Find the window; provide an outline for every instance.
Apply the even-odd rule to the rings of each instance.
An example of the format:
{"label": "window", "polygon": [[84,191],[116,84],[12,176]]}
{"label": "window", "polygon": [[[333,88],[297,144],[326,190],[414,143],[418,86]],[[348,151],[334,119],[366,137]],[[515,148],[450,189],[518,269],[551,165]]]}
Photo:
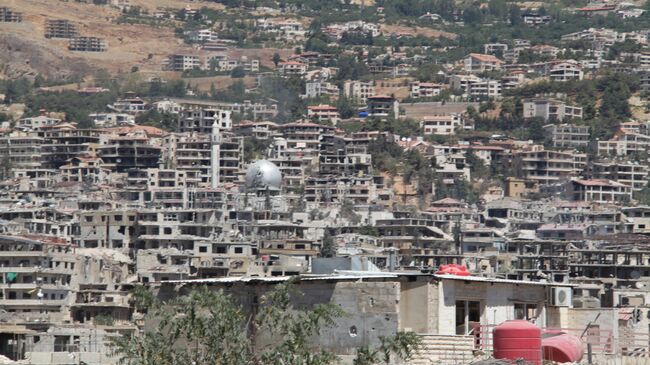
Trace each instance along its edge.
{"label": "window", "polygon": [[207,253],[207,246],[203,246],[199,247],[199,252],[202,253]]}
{"label": "window", "polygon": [[235,253],[238,254],[242,254],[243,252],[243,248],[241,247],[235,247],[234,250]]}
{"label": "window", "polygon": [[122,215],[115,215],[114,218],[114,220],[119,222],[122,221]]}
{"label": "window", "polygon": [[172,234],[172,229],[169,227],[165,227],[163,230],[163,231],[165,235],[169,235]]}
{"label": "window", "polygon": [[535,320],[537,317],[537,304],[519,303],[514,303],[514,319],[521,319],[531,321]]}
{"label": "window", "polygon": [[456,334],[460,335],[464,335],[468,334],[470,330],[472,330],[474,324],[480,324],[481,316],[481,306],[480,302],[476,301],[456,301]]}
{"label": "window", "polygon": [[93,221],[93,217],[91,216],[86,216],[85,219],[86,222],[91,222]]}

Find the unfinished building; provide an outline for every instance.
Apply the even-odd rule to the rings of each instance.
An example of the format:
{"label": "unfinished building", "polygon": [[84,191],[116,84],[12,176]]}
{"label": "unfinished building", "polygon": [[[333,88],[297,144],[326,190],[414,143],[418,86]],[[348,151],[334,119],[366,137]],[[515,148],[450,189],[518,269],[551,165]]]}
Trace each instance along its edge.
{"label": "unfinished building", "polygon": [[69,39],[74,38],[79,36],[77,29],[75,24],[68,20],[58,19],[50,19],[46,21],[45,28],[45,38],[64,38]]}
{"label": "unfinished building", "polygon": [[22,14],[21,12],[17,12],[7,7],[0,7],[0,22],[22,22],[23,18]]}
{"label": "unfinished building", "polygon": [[95,52],[105,52],[108,47],[107,42],[103,38],[93,37],[76,37],[70,39],[68,50],[72,51]]}

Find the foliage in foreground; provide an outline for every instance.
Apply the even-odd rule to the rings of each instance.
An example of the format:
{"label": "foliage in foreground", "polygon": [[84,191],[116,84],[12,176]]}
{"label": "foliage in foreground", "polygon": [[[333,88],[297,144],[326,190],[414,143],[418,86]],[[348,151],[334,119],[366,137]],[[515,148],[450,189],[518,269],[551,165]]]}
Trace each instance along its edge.
{"label": "foliage in foreground", "polygon": [[[338,363],[337,355],[329,351],[313,347],[309,341],[321,333],[322,329],[333,326],[336,319],[345,314],[338,306],[331,304],[318,304],[307,309],[294,306],[292,299],[301,294],[294,289],[291,282],[277,285],[275,289],[261,296],[256,313],[249,314],[227,294],[222,291],[212,291],[205,287],[194,289],[186,295],[167,301],[160,301],[144,288],[136,288],[133,294],[136,310],[147,311],[146,322],[156,327],[141,334],[114,338],[112,344],[113,353],[118,356],[120,365],[171,365],[182,364],[274,365],[290,364],[301,365],[321,365]],[[388,363],[394,355],[406,360],[410,359],[420,343],[419,337],[413,333],[399,332],[394,336],[381,338],[379,348],[364,347],[358,350],[354,365],[364,365]]]}

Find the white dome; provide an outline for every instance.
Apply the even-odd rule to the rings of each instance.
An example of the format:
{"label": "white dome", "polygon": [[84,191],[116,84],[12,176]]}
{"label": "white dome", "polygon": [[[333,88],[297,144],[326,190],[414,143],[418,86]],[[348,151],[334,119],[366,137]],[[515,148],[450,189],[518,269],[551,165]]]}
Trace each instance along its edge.
{"label": "white dome", "polygon": [[246,189],[280,189],[282,182],[282,175],[278,167],[270,161],[264,160],[259,160],[249,166],[246,175]]}

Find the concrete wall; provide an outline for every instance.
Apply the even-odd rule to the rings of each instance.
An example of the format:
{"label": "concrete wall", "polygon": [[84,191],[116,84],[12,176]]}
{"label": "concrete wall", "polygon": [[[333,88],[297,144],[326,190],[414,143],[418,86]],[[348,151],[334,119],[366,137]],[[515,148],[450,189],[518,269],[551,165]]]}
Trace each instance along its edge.
{"label": "concrete wall", "polygon": [[545,313],[546,287],[539,285],[523,285],[504,283],[477,282],[456,280],[443,280],[439,287],[438,294],[440,299],[438,305],[438,334],[445,335],[456,335],[455,321],[457,300],[479,301],[481,305],[481,325],[497,325],[507,320],[514,319],[514,303],[525,303],[536,304],[538,309],[538,325],[545,326]]}
{"label": "concrete wall", "polygon": [[429,283],[424,281],[419,282],[405,282],[401,283],[401,293],[399,305],[400,318],[399,321],[399,326],[401,330],[411,331],[419,333],[434,333],[429,326]]}

